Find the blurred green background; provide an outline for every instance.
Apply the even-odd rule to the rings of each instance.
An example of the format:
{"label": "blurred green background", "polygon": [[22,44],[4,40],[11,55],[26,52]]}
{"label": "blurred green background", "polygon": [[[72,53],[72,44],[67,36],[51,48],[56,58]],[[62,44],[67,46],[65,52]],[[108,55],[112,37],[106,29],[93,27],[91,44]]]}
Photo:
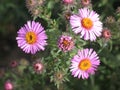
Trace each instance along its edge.
{"label": "blurred green background", "polygon": [[18,33],[16,33],[21,26],[25,23],[27,22],[25,21],[32,19],[30,16],[30,14],[29,14],[25,5],[25,1],[15,0],[9,1],[11,0],[0,0],[0,67],[5,66],[6,66],[10,59],[12,59],[12,60],[21,57],[19,56],[23,54],[19,52],[22,52],[20,51],[16,51],[18,50],[17,48],[17,44],[15,39],[17,34]]}

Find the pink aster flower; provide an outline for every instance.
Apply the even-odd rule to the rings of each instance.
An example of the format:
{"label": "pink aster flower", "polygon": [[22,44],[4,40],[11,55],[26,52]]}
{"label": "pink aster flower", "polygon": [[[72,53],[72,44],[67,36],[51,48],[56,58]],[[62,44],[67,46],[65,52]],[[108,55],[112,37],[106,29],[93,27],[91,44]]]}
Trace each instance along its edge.
{"label": "pink aster flower", "polygon": [[84,49],[80,51],[78,51],[78,54],[74,56],[72,60],[71,59],[71,64],[70,71],[71,71],[73,76],[76,77],[81,78],[82,76],[82,79],[87,79],[89,76],[89,74],[94,74],[100,64],[100,61],[98,56],[96,52],[94,51],[92,50],[94,49]]}
{"label": "pink aster flower", "polygon": [[62,35],[59,40],[58,43],[58,47],[65,52],[70,51],[72,48],[73,50],[74,44],[74,42],[72,38],[73,37]]}
{"label": "pink aster flower", "polygon": [[46,38],[47,40],[47,36],[44,29],[39,22],[32,21],[28,21],[27,24],[26,24],[22,27],[20,29],[17,33],[18,33],[18,36],[16,38],[18,44],[18,48],[19,47],[25,51],[25,53],[29,53],[34,54],[38,51],[46,49],[43,47],[47,45]]}
{"label": "pink aster flower", "polygon": [[10,81],[6,81],[4,85],[4,89],[7,90],[13,90],[13,85]]}
{"label": "pink aster flower", "polygon": [[95,41],[96,39],[96,37],[100,37],[101,36],[102,28],[102,24],[99,19],[99,15],[95,12],[92,10],[92,11],[86,8],[81,8],[83,9],[79,9],[79,14],[77,15],[72,15],[70,18],[70,23],[72,28],[75,33],[76,34],[80,34],[81,39],[83,36],[84,40],[86,40]]}

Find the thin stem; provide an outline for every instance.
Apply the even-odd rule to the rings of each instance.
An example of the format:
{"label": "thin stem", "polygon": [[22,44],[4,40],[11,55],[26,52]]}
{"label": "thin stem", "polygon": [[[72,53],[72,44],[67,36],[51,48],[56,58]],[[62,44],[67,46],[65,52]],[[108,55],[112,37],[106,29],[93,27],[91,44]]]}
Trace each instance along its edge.
{"label": "thin stem", "polygon": [[98,54],[104,49],[105,45],[97,52]]}
{"label": "thin stem", "polygon": [[95,84],[94,77],[92,76],[90,76],[91,86],[91,90],[94,90]]}

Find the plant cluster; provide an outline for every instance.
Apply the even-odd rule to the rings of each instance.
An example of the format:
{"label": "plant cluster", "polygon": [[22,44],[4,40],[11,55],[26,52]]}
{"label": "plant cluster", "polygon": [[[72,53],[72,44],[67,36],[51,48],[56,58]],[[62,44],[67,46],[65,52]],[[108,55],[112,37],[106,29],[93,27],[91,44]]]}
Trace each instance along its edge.
{"label": "plant cluster", "polygon": [[[120,59],[119,60],[120,55],[115,52],[119,50],[119,46],[118,42],[120,41],[120,7],[116,11],[116,17],[110,16],[105,17],[105,12],[98,14],[98,9],[94,9],[94,3],[90,0],[26,0],[26,6],[31,15],[33,19],[26,22],[17,32],[16,40],[19,48],[26,54],[30,54],[31,58],[30,60],[23,59],[18,62],[14,60],[10,62],[10,69],[4,75],[3,81],[4,83],[3,88],[6,90],[58,90],[80,90],[78,89],[87,90],[88,87],[92,90],[100,90],[102,85],[102,81],[108,81],[112,82],[111,78],[115,78],[113,81],[115,82],[119,82],[120,78],[118,78],[120,73],[115,73],[119,71],[120,64],[118,63]],[[109,86],[109,90],[113,90],[120,89],[119,84],[114,82],[114,86],[110,87]],[[119,55],[114,57],[114,54]],[[76,84],[76,87],[73,86]],[[107,88],[107,83],[106,86]],[[3,72],[4,73],[4,69]]]}

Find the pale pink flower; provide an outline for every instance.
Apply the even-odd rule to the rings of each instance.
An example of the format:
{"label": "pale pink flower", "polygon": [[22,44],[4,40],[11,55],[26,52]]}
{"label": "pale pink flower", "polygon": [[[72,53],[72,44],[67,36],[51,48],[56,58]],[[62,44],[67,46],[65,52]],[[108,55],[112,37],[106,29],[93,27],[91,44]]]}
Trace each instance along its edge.
{"label": "pale pink flower", "polygon": [[92,50],[94,49],[84,49],[80,51],[78,51],[78,54],[73,57],[71,61],[71,65],[70,70],[71,71],[73,76],[76,77],[81,78],[82,76],[82,79],[87,79],[88,78],[90,74],[94,74],[100,64],[100,61],[98,56],[96,52],[94,51]]}
{"label": "pale pink flower", "polygon": [[97,37],[100,37],[102,32],[102,23],[99,19],[99,16],[95,11],[87,9],[88,8],[82,8],[78,10],[80,11],[79,12],[78,15],[72,15],[70,18],[70,22],[72,29],[73,30],[75,34],[80,34],[80,37],[83,38],[85,39],[83,40],[86,40],[95,41]]}

